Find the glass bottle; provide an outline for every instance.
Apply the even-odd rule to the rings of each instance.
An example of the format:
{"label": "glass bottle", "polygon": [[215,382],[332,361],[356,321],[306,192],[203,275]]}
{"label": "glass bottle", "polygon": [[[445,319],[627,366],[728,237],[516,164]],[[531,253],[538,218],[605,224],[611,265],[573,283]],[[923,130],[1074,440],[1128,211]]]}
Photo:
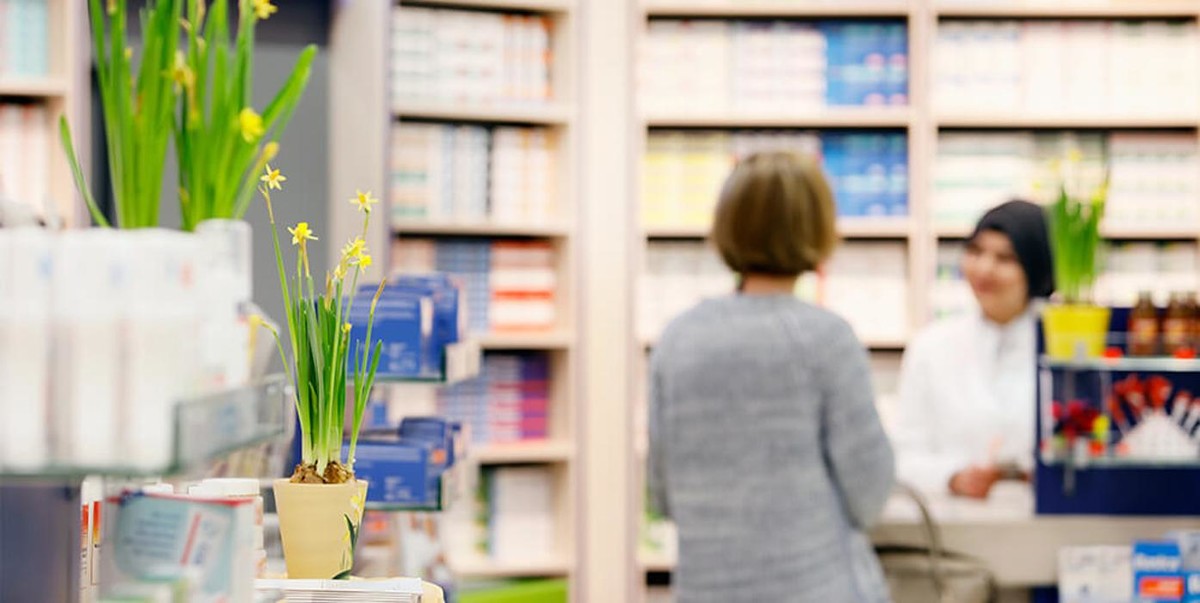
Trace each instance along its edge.
{"label": "glass bottle", "polygon": [[1192,320],[1191,312],[1184,293],[1176,292],[1172,294],[1162,322],[1163,353],[1167,355],[1173,355],[1190,347],[1190,338],[1189,333]]}
{"label": "glass bottle", "polygon": [[1158,310],[1154,304],[1151,292],[1143,291],[1139,293],[1137,304],[1131,309],[1128,322],[1128,353],[1132,356],[1149,356],[1158,353],[1159,343],[1159,329]]}

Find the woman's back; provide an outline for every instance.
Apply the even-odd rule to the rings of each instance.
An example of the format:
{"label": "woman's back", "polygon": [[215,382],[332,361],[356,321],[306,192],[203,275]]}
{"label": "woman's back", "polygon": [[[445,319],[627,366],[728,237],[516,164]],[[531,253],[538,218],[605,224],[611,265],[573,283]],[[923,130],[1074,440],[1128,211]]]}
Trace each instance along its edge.
{"label": "woman's back", "polygon": [[874,407],[866,354],[846,323],[834,315],[786,295],[733,295],[705,302],[672,322],[655,351],[651,379],[651,489],[660,507],[676,521],[680,536],[680,559],[676,579],[676,594],[682,603],[701,601],[887,601],[886,587],[863,530],[876,518],[893,483],[893,457]]}

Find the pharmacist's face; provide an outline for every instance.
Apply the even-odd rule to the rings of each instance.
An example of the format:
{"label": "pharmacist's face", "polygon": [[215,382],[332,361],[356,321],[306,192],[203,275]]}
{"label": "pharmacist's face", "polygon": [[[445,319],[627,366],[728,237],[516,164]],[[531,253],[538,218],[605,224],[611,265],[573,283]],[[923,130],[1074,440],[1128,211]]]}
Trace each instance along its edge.
{"label": "pharmacist's face", "polygon": [[963,259],[963,272],[985,316],[997,322],[1005,323],[1022,313],[1025,309],[1028,299],[1028,289],[1027,278],[1008,237],[996,231],[983,231],[968,243]]}

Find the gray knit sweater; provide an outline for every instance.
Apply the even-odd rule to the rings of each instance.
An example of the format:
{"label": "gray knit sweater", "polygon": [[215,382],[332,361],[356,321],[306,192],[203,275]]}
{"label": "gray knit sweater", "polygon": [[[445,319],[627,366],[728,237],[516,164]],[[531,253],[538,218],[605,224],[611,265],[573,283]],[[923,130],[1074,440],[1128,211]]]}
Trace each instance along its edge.
{"label": "gray knit sweater", "polygon": [[833,314],[787,295],[763,296],[733,295],[703,302],[671,323],[661,339],[651,360],[649,484],[654,505],[677,523],[679,538],[679,558],[674,583],[678,603],[749,602],[876,603],[890,600],[882,574],[865,531],[881,512],[894,481],[893,453],[875,409],[866,351],[845,322]]}

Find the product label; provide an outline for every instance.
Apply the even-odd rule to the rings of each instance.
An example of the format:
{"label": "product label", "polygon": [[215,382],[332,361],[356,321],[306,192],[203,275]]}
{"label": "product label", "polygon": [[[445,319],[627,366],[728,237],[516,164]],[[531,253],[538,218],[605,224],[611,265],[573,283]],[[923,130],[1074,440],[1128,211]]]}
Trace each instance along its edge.
{"label": "product label", "polygon": [[1183,596],[1184,586],[1182,577],[1176,576],[1174,577],[1145,577],[1139,580],[1137,586],[1139,594],[1143,599],[1148,598],[1159,600],[1163,600],[1178,599]]}
{"label": "product label", "polygon": [[1134,544],[1132,567],[1134,578],[1134,600],[1138,603],[1179,603],[1182,599],[1184,592],[1183,562],[1178,543],[1173,541],[1159,542],[1142,541]]}

